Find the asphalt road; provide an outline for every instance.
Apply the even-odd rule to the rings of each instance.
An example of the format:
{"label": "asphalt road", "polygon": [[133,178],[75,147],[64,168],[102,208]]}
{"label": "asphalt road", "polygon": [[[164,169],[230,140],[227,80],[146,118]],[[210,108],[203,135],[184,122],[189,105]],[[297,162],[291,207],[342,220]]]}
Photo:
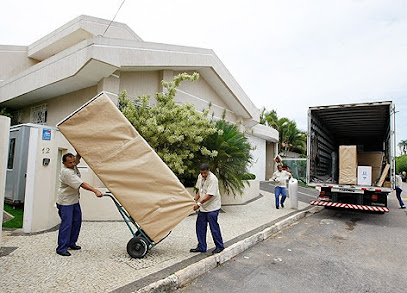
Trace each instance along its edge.
{"label": "asphalt road", "polygon": [[287,229],[244,252],[225,264],[203,275],[186,287],[178,290],[180,292],[321,292],[407,292],[406,278],[407,274],[407,211],[400,209],[393,193],[389,198],[390,213],[380,214],[348,210],[326,209],[301,221],[296,225]]}
{"label": "asphalt road", "polygon": [[[312,200],[316,200],[316,199],[319,194],[319,192],[314,188],[306,188],[299,186],[298,189],[298,200],[304,202],[308,202]],[[268,181],[261,181],[260,184],[260,189],[269,192],[274,193],[274,188],[275,188],[274,184]],[[290,198],[286,199],[289,200],[289,199]]]}

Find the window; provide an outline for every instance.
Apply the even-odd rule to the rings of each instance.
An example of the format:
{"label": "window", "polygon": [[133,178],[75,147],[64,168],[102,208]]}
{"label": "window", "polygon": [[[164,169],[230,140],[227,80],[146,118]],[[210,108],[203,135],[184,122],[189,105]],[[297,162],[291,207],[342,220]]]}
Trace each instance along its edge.
{"label": "window", "polygon": [[31,123],[40,124],[45,124],[47,119],[47,105],[45,104],[41,104],[43,105],[36,106],[31,108],[30,115],[30,121]]}

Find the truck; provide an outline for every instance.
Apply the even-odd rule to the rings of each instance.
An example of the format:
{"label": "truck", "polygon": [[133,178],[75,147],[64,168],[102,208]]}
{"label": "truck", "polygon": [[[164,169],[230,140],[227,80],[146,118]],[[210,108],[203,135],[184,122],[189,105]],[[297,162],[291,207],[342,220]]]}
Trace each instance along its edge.
{"label": "truck", "polygon": [[387,197],[395,188],[395,156],[396,152],[395,137],[395,106],[392,101],[375,102],[308,107],[307,157],[307,164],[306,179],[307,185],[315,187],[319,192],[318,198],[309,202],[313,205],[369,211],[382,213],[389,212],[387,204]]}

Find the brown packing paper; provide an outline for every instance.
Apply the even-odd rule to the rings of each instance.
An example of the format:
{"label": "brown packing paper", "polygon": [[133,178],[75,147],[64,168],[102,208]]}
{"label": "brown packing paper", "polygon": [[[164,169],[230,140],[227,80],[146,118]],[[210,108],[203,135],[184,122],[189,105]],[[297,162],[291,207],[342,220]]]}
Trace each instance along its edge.
{"label": "brown packing paper", "polygon": [[373,182],[377,181],[380,178],[383,159],[383,152],[360,152],[362,153],[358,153],[358,158],[357,156],[359,166],[372,166],[372,178]]}
{"label": "brown packing paper", "polygon": [[187,216],[193,211],[194,201],[192,197],[175,175],[143,138],[138,133],[114,104],[107,95],[102,94],[80,109],[58,125],[59,129],[99,178],[149,237],[156,243],[162,239]]}
{"label": "brown packing paper", "polygon": [[357,184],[357,147],[353,145],[340,145],[339,148],[339,184]]}

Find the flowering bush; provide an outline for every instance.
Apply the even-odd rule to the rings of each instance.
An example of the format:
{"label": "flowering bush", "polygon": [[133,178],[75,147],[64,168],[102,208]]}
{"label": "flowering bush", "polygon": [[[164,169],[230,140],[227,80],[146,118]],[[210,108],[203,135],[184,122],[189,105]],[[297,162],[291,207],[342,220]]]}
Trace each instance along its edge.
{"label": "flowering bush", "polygon": [[185,185],[186,178],[190,179],[196,176],[199,163],[196,158],[196,154],[205,159],[217,156],[217,150],[210,150],[201,143],[204,139],[217,131],[216,124],[207,118],[209,109],[202,113],[198,112],[192,104],[179,105],[174,102],[174,98],[176,94],[176,89],[182,81],[187,80],[193,82],[199,78],[199,74],[195,73],[191,75],[183,73],[174,77],[173,82],[161,82],[167,91],[154,95],[157,103],[150,107],[149,102],[151,97],[146,95],[139,97],[134,101],[129,100],[126,90],[122,92],[119,97],[118,107],[130,122],[143,137]]}
{"label": "flowering bush", "polygon": [[243,181],[247,175],[247,167],[251,162],[252,158],[250,153],[251,147],[244,134],[239,131],[237,126],[222,120],[215,122],[208,119],[210,107],[202,113],[198,112],[192,104],[179,105],[174,102],[174,98],[177,93],[176,89],[182,81],[187,80],[193,82],[199,78],[199,74],[195,73],[191,75],[183,73],[174,77],[172,82],[161,82],[167,91],[154,95],[157,103],[150,107],[149,102],[151,97],[146,95],[138,97],[134,102],[129,99],[125,90],[119,95],[118,107],[136,129],[178,177],[185,186],[194,186],[199,170],[199,163],[208,162],[213,173],[218,177],[221,190],[235,194],[242,193],[244,186]]}

